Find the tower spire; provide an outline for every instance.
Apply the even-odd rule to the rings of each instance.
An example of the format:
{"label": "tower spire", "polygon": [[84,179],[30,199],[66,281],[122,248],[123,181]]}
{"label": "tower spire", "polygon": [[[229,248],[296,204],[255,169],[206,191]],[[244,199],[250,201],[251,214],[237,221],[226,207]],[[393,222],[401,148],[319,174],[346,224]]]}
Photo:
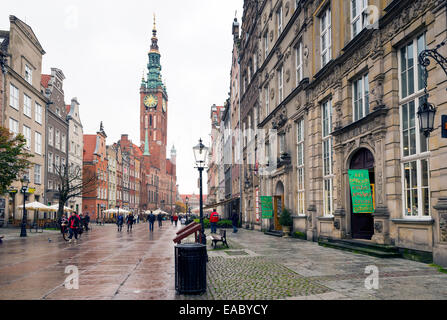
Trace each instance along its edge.
{"label": "tower spire", "polygon": [[158,41],[157,34],[156,25],[155,12],[154,15],[154,20],[152,33],[151,44],[151,48],[150,53],[159,53]]}

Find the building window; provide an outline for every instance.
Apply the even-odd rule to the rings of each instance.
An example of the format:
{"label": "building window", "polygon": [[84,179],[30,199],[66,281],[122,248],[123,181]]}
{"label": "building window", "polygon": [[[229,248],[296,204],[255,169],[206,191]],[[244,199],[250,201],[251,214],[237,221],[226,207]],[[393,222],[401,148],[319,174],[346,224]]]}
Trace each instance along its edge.
{"label": "building window", "polygon": [[266,32],[264,36],[264,52],[265,56],[264,59],[267,59],[268,55],[269,45],[268,36],[268,32]]}
{"label": "building window", "polygon": [[368,14],[366,10],[368,6],[368,0],[351,0],[351,37],[353,38],[368,25]]}
{"label": "building window", "polygon": [[301,81],[303,77],[302,62],[302,42],[300,42],[296,48],[295,50],[296,62],[296,86],[298,86]]}
{"label": "building window", "polygon": [[32,85],[32,70],[30,66],[29,68],[29,66],[25,64],[25,79],[28,83]]}
{"label": "building window", "polygon": [[48,172],[52,173],[53,171],[53,153],[50,152],[48,155]]}
{"label": "building window", "polygon": [[24,125],[23,128],[23,134],[26,140],[26,149],[30,150],[31,148],[31,128],[28,127]]}
{"label": "building window", "polygon": [[64,153],[66,150],[66,135],[64,134],[62,136],[61,145],[61,149]]}
{"label": "building window", "polygon": [[12,84],[10,84],[10,106],[16,109],[17,110],[19,110],[19,89]]}
{"label": "building window", "polygon": [[24,95],[24,113],[27,117],[31,118],[32,111],[31,102],[31,98],[25,94]]}
{"label": "building window", "polygon": [[323,163],[323,210],[325,216],[332,216],[333,214],[333,152],[331,130],[332,132],[332,110],[331,99],[322,104],[322,141]]}
{"label": "building window", "polygon": [[35,105],[35,121],[40,124],[42,124],[42,106],[36,102]]}
{"label": "building window", "polygon": [[362,118],[369,114],[369,90],[368,73],[360,78],[354,81],[353,82],[353,121],[357,121]]}
{"label": "building window", "polygon": [[55,148],[60,149],[60,132],[57,128],[55,131]]}
{"label": "building window", "polygon": [[277,15],[278,31],[278,38],[281,34],[283,29],[283,12],[282,5],[281,5],[278,10],[276,14]]}
{"label": "building window", "polygon": [[36,132],[35,133],[35,153],[39,154],[40,156],[42,153],[42,135],[40,133]]}
{"label": "building window", "polygon": [[417,119],[417,111],[419,107],[426,99],[424,91],[424,76],[423,69],[418,63],[417,57],[421,51],[425,49],[425,35],[423,34],[408,43],[399,50],[399,62],[400,101],[401,131],[401,145],[403,188],[403,215],[407,218],[422,218],[430,216],[429,154],[428,145],[428,140],[423,133],[420,132],[419,123]]}
{"label": "building window", "polygon": [[278,72],[278,100],[279,98],[278,104],[280,104],[282,102],[283,98],[283,67],[281,67],[281,68]]}
{"label": "building window", "polygon": [[14,118],[9,118],[9,126],[10,132],[11,132],[15,135],[13,136],[17,136],[19,132],[19,122],[13,119]]}
{"label": "building window", "polygon": [[297,186],[298,196],[297,203],[298,201],[297,211],[298,215],[305,215],[305,190],[304,183],[305,179],[304,156],[304,120],[300,119],[297,123]]}
{"label": "building window", "polygon": [[37,184],[41,184],[41,165],[35,164],[34,171],[34,183]]}
{"label": "building window", "polygon": [[265,117],[266,117],[270,114],[269,105],[269,87],[267,86],[268,87],[264,88],[265,106]]}
{"label": "building window", "polygon": [[321,56],[321,67],[325,66],[331,59],[331,10],[329,6],[322,14],[320,17],[320,34]]}
{"label": "building window", "polygon": [[53,132],[53,127],[49,127],[48,132],[48,144],[51,146],[53,146],[53,141],[54,137]]}

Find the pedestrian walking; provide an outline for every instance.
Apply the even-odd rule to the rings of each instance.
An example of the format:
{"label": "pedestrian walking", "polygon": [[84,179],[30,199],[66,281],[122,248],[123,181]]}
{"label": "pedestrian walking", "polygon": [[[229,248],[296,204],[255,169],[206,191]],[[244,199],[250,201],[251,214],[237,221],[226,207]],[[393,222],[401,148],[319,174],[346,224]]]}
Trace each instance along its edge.
{"label": "pedestrian walking", "polygon": [[175,213],[173,217],[173,220],[175,224],[175,227],[177,227],[178,221],[179,218],[177,214]]}
{"label": "pedestrian walking", "polygon": [[129,214],[126,219],[127,225],[127,229],[128,233],[130,229],[131,232],[132,230],[134,220],[134,216],[131,214]]}
{"label": "pedestrian walking", "polygon": [[60,230],[61,228],[61,233],[63,234],[66,227],[68,227],[68,220],[65,214],[63,214],[59,220]]}
{"label": "pedestrian walking", "polygon": [[78,229],[81,225],[81,221],[79,216],[78,216],[76,212],[72,212],[72,213],[68,221],[69,229],[69,242],[72,242],[73,234],[75,237],[75,242],[77,241],[78,235]]}
{"label": "pedestrian walking", "polygon": [[162,226],[162,222],[163,218],[161,214],[160,213],[157,215],[157,219],[159,226],[160,229]]}
{"label": "pedestrian walking", "polygon": [[138,225],[140,221],[140,217],[138,214],[137,216],[137,223]]}
{"label": "pedestrian walking", "polygon": [[172,215],[170,216],[171,226],[173,224],[174,220],[174,216]]}
{"label": "pedestrian walking", "polygon": [[86,231],[89,231],[89,226],[88,228],[90,221],[90,217],[87,211],[85,218],[84,219],[84,224]]}
{"label": "pedestrian walking", "polygon": [[154,231],[154,223],[156,219],[155,215],[151,211],[148,217],[149,225],[149,231],[152,232]]}
{"label": "pedestrian walking", "polygon": [[239,217],[235,209],[233,209],[232,217],[231,217],[233,229],[233,233],[237,233],[238,232],[237,225],[238,227]]}
{"label": "pedestrian walking", "polygon": [[121,232],[122,231],[122,227],[124,223],[124,218],[122,214],[120,213],[117,218],[117,223],[116,221],[118,228],[118,232]]}
{"label": "pedestrian walking", "polygon": [[219,216],[216,209],[214,207],[213,211],[210,216],[210,221],[211,233],[217,233],[217,223],[219,220]]}

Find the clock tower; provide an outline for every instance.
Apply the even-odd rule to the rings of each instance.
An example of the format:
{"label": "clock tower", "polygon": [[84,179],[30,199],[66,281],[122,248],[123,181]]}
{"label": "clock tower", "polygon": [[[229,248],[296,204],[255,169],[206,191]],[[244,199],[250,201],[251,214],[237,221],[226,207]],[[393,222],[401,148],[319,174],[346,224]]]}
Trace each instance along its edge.
{"label": "clock tower", "polygon": [[150,50],[148,54],[147,77],[143,76],[140,88],[140,141],[145,157],[150,155],[151,164],[159,168],[163,168],[166,157],[167,133],[167,113],[168,97],[166,87],[162,81],[161,70],[160,55],[154,14],[154,22],[152,34]]}

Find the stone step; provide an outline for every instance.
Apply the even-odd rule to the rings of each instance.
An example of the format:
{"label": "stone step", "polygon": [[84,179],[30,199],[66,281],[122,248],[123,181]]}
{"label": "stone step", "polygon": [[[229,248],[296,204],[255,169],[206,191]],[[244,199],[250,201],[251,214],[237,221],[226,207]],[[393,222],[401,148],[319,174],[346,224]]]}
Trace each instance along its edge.
{"label": "stone step", "polygon": [[277,237],[281,237],[283,236],[283,232],[281,231],[275,231],[271,230],[273,231],[265,231],[264,234]]}
{"label": "stone step", "polygon": [[330,242],[340,243],[361,247],[387,252],[395,253],[399,253],[399,251],[397,247],[390,245],[385,245],[379,244],[364,240],[346,239],[329,239]]}
{"label": "stone step", "polygon": [[392,252],[381,250],[377,248],[356,245],[353,243],[349,244],[345,242],[334,241],[330,241],[326,239],[324,240],[319,240],[318,242],[320,246],[328,247],[336,249],[344,250],[353,252],[372,256],[382,258],[402,258],[401,254],[398,252]]}

